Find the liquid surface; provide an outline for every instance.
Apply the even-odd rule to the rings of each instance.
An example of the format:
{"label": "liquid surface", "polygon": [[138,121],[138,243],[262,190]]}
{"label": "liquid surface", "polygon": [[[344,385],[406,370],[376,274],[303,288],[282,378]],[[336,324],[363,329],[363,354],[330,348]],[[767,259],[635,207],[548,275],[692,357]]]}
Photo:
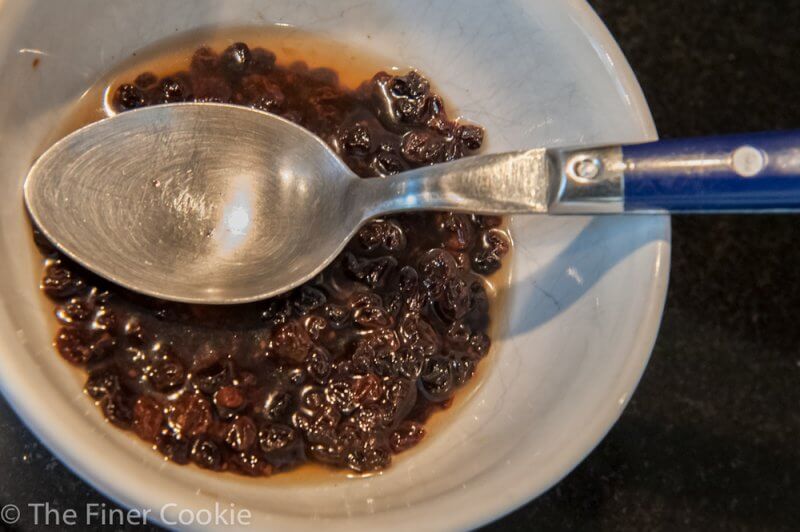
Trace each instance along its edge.
{"label": "liquid surface", "polygon": [[[220,307],[175,304],[139,296],[100,280],[60,256],[39,237],[38,244],[46,257],[42,288],[56,304],[55,313],[61,324],[54,343],[63,357],[88,371],[86,390],[113,424],[136,433],[173,461],[258,476],[293,468],[310,460],[363,473],[388,467],[392,455],[413,447],[423,438],[429,414],[450,404],[455,391],[469,382],[490,346],[490,274],[499,269],[510,244],[498,218],[444,213],[423,213],[387,217],[368,224],[321,276],[283,297],[247,305]],[[478,149],[484,136],[480,127],[448,119],[443,103],[423,76],[413,71],[400,77],[380,72],[362,83],[343,83],[336,71],[283,60],[264,48],[234,42],[225,48],[201,47],[188,57],[185,48],[167,49],[164,61],[141,60],[115,72],[100,100],[83,99],[83,108],[102,114],[174,101],[221,101],[251,106],[289,118],[320,136],[361,177],[388,176],[408,168],[451,160]]]}

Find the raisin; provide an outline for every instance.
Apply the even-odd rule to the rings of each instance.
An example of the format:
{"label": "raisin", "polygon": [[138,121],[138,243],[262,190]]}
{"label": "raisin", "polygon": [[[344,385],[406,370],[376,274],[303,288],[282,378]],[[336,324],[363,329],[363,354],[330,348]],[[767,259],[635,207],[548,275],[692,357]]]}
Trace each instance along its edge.
{"label": "raisin", "polygon": [[362,155],[371,152],[371,137],[369,129],[365,122],[361,121],[344,130],[341,135],[340,141],[345,153],[352,155]]}
{"label": "raisin", "polygon": [[469,343],[469,353],[475,358],[482,358],[488,353],[491,343],[490,338],[484,333],[479,332],[470,336]]}
{"label": "raisin", "polygon": [[297,438],[297,434],[291,427],[284,425],[275,423],[271,423],[262,428],[258,436],[259,445],[263,452],[268,453],[282,450],[291,445]]}
{"label": "raisin", "polygon": [[451,250],[458,251],[463,251],[468,249],[472,246],[474,239],[474,228],[473,224],[468,216],[463,214],[449,213],[445,213],[437,216],[438,224],[446,239],[446,247]]}
{"label": "raisin", "polygon": [[407,296],[417,292],[419,285],[419,274],[412,266],[404,266],[400,271],[398,277],[398,286],[400,293]]}
{"label": "raisin", "polygon": [[106,397],[101,403],[102,409],[105,416],[110,422],[124,429],[129,429],[133,421],[133,404],[130,396],[121,392]]}
{"label": "raisin", "polygon": [[164,433],[158,437],[156,445],[158,450],[169,459],[178,464],[184,464],[188,463],[191,449],[190,442],[185,439],[181,439],[170,433]]}
{"label": "raisin", "polygon": [[207,77],[197,77],[192,79],[192,90],[195,100],[201,102],[208,102],[225,103],[231,101],[232,91],[231,86],[224,78],[216,76],[209,76]]}
{"label": "raisin", "polygon": [[385,298],[385,308],[388,313],[392,318],[396,318],[402,309],[404,304],[404,299],[403,295],[396,291],[388,293]]}
{"label": "raisin", "polygon": [[393,371],[400,377],[411,380],[417,379],[421,373],[425,358],[424,351],[417,346],[410,346],[402,349],[397,352],[394,358]]}
{"label": "raisin", "polygon": [[76,364],[83,364],[87,362],[91,354],[86,344],[88,340],[88,333],[83,329],[79,329],[75,327],[62,327],[58,332],[55,343],[56,349],[67,361]]}
{"label": "raisin", "polygon": [[221,361],[212,364],[205,368],[200,369],[194,372],[192,378],[193,382],[197,389],[207,394],[212,395],[222,386],[233,379],[233,371],[229,361]]}
{"label": "raisin", "polygon": [[356,310],[371,306],[382,306],[382,300],[380,295],[374,292],[368,291],[359,291],[353,293],[349,299],[348,303],[349,303],[351,309]]}
{"label": "raisin", "polygon": [[163,103],[172,103],[185,101],[189,95],[188,90],[189,90],[184,81],[176,77],[164,77],[161,81],[158,87],[158,102]]}
{"label": "raisin", "polygon": [[399,335],[404,345],[419,348],[426,358],[439,352],[440,348],[440,338],[431,325],[424,319],[416,314],[406,314],[401,318],[398,330]]}
{"label": "raisin", "polygon": [[322,86],[312,90],[308,96],[311,107],[316,109],[317,113],[324,110],[328,105],[333,104],[339,101],[340,95],[334,88],[327,86]]}
{"label": "raisin", "polygon": [[347,466],[357,472],[365,472],[376,471],[384,469],[391,463],[391,455],[387,449],[378,447],[378,448],[365,447],[356,449],[348,453],[346,460]]}
{"label": "raisin", "polygon": [[151,72],[145,72],[135,77],[134,84],[139,90],[146,91],[154,88],[158,80],[157,76]]}
{"label": "raisin", "polygon": [[[393,108],[396,117],[400,122],[413,125],[419,125],[425,122],[427,114],[427,101],[421,98],[402,98],[395,101]],[[410,158],[405,157],[413,162],[417,162]]]}
{"label": "raisin", "polygon": [[474,125],[466,124],[461,124],[456,130],[456,136],[459,142],[468,150],[479,150],[483,142],[484,133],[483,128]]}
{"label": "raisin", "polygon": [[473,330],[485,330],[488,326],[489,321],[488,317],[489,305],[489,299],[484,284],[481,280],[476,280],[470,285],[471,301],[471,309],[469,315],[464,319]]}
{"label": "raisin", "polygon": [[303,368],[297,367],[299,368],[294,368],[286,372],[285,379],[288,384],[293,387],[297,387],[305,383],[307,375]]}
{"label": "raisin", "polygon": [[204,46],[197,49],[194,53],[191,60],[190,68],[193,73],[206,74],[211,72],[218,68],[219,58],[217,54],[210,47]]}
{"label": "raisin", "polygon": [[205,433],[208,429],[213,419],[211,408],[208,401],[199,395],[193,394],[185,394],[170,404],[166,409],[167,421],[170,427],[175,434],[181,437],[190,438],[198,436]]}
{"label": "raisin", "polygon": [[247,402],[244,391],[239,386],[231,385],[227,385],[218,389],[214,395],[213,400],[220,418],[225,419],[231,419],[237,412],[242,410],[246,406]]}
{"label": "raisin", "polygon": [[320,340],[320,335],[328,326],[328,321],[321,316],[311,315],[304,319],[305,326],[310,338],[314,341]]}
{"label": "raisin", "polygon": [[232,75],[240,75],[246,71],[250,65],[251,59],[251,53],[249,48],[245,43],[237,42],[228,47],[221,55],[220,62],[222,68]]}
{"label": "raisin", "polygon": [[439,306],[443,314],[448,321],[458,320],[465,316],[469,312],[471,303],[470,292],[468,285],[463,279],[456,277],[452,277],[447,282]]}
{"label": "raisin", "polygon": [[412,380],[403,378],[384,378],[384,393],[379,403],[383,412],[384,420],[384,424],[388,426],[394,426],[405,418],[413,408],[417,398],[417,387]]}
{"label": "raisin", "polygon": [[122,111],[143,107],[146,103],[145,95],[140,88],[130,84],[122,84],[116,91],[114,98],[115,106]]}
{"label": "raisin", "polygon": [[428,80],[422,76],[419,72],[411,70],[406,76],[394,78],[391,84],[392,93],[398,96],[405,96],[415,98],[426,96],[429,92],[430,86]]}
{"label": "raisin", "polygon": [[403,171],[406,169],[406,165],[401,157],[392,151],[387,151],[381,150],[376,153],[371,164],[372,170],[380,176],[387,176],[394,175]]}
{"label": "raisin", "polygon": [[239,98],[243,104],[251,106],[264,111],[276,113],[284,109],[286,100],[284,93],[279,86],[264,75],[253,74],[244,77],[241,82],[241,90]]}
{"label": "raisin", "polygon": [[96,310],[91,324],[91,328],[96,331],[107,331],[110,333],[114,333],[117,327],[117,322],[118,322],[116,314],[109,308],[105,306],[99,306]]}
{"label": "raisin", "polygon": [[318,383],[323,384],[326,382],[331,370],[331,363],[330,356],[323,350],[315,347],[309,354],[306,360],[306,370],[311,378]]}
{"label": "raisin", "polygon": [[195,464],[201,467],[212,470],[220,470],[222,463],[222,453],[217,444],[213,441],[205,437],[199,437],[193,442],[190,453],[191,459]]}
{"label": "raisin", "polygon": [[307,73],[309,70],[308,64],[305,61],[299,60],[292,62],[288,67],[290,71],[303,74]]}
{"label": "raisin", "polygon": [[468,358],[456,358],[450,360],[450,370],[455,386],[461,386],[471,378],[475,370],[475,361]]}
{"label": "raisin", "polygon": [[71,270],[64,265],[61,260],[56,260],[49,263],[45,270],[41,286],[46,295],[53,299],[65,299],[83,291],[86,287],[84,281]]}
{"label": "raisin", "polygon": [[151,397],[142,395],[138,398],[134,406],[133,413],[133,428],[135,433],[141,438],[146,441],[155,442],[161,432],[164,419],[163,407],[158,401]]}
{"label": "raisin", "polygon": [[311,348],[312,344],[307,332],[302,325],[297,321],[292,321],[275,328],[272,333],[272,343],[275,350],[279,355],[294,362],[302,362],[308,354]]}
{"label": "raisin", "polygon": [[264,476],[272,474],[272,466],[262,457],[250,451],[245,451],[233,455],[231,459],[232,463],[236,466],[239,471],[249,476]]}
{"label": "raisin", "polygon": [[325,394],[322,388],[310,386],[305,389],[302,393],[301,403],[304,408],[312,412],[319,410],[326,402]]}
{"label": "raisin", "polygon": [[274,325],[279,325],[285,323],[292,316],[292,307],[288,299],[282,298],[276,298],[268,301],[266,308],[262,311],[261,316],[262,320],[266,322],[270,322]]}
{"label": "raisin", "polygon": [[444,291],[448,281],[455,274],[456,268],[454,259],[449,253],[441,249],[433,249],[424,254],[419,260],[419,271],[421,284],[431,297],[435,299],[439,297]]}
{"label": "raisin", "polygon": [[292,303],[298,315],[305,315],[325,305],[327,299],[324,292],[314,287],[308,285],[304,285],[293,292]]}
{"label": "raisin", "polygon": [[266,419],[274,421],[283,420],[289,416],[296,402],[292,394],[284,390],[277,389],[267,395],[262,408],[263,415]]}
{"label": "raisin", "polygon": [[372,259],[362,258],[356,257],[353,253],[346,252],[343,257],[346,272],[350,274],[353,278],[364,283],[368,286],[373,289],[382,287],[391,273],[397,265],[397,260],[393,257],[389,256]]}
{"label": "raisin", "polygon": [[468,253],[464,252],[455,251],[451,251],[458,270],[463,273],[468,273],[471,269],[471,259]]}
{"label": "raisin", "polygon": [[482,240],[483,246],[497,256],[502,257],[507,254],[511,246],[508,236],[502,231],[498,229],[490,229],[484,233]]}
{"label": "raisin", "polygon": [[416,445],[422,440],[425,434],[424,426],[417,422],[410,421],[401,423],[396,430],[391,433],[389,440],[391,449],[396,453],[403,452]]}
{"label": "raisin", "polygon": [[132,346],[137,347],[141,347],[145,344],[146,340],[144,331],[138,319],[134,317],[130,317],[125,323],[123,327],[123,334],[126,341]]}
{"label": "raisin", "polygon": [[228,427],[225,433],[225,442],[229,445],[231,449],[237,452],[245,451],[249,449],[256,443],[257,433],[256,427],[252,419],[246,416],[242,416],[233,421]]}
{"label": "raisin", "polygon": [[375,220],[362,227],[358,234],[359,241],[366,251],[373,251],[379,248],[392,253],[396,253],[402,251],[406,245],[406,237],[401,227],[394,222],[382,220]]}
{"label": "raisin", "polygon": [[340,411],[345,414],[349,414],[358,406],[352,383],[348,380],[337,380],[330,383],[326,386],[325,391],[326,397],[329,403],[334,406]]}
{"label": "raisin", "polygon": [[348,308],[346,306],[329,303],[324,307],[324,313],[330,325],[335,328],[338,329],[346,326],[350,318],[350,313]]}
{"label": "raisin", "polygon": [[251,50],[250,70],[255,73],[262,74],[269,72],[274,68],[276,57],[274,53],[259,47]]}
{"label": "raisin", "polygon": [[412,131],[403,136],[401,151],[404,158],[409,162],[420,165],[429,165],[438,163],[444,161],[446,154],[447,142],[437,134],[432,132],[418,131]]}
{"label": "raisin", "polygon": [[339,81],[339,76],[334,70],[324,67],[318,67],[309,71],[308,75],[309,79],[316,83],[334,86],[338,85]]}
{"label": "raisin", "polygon": [[448,345],[452,347],[461,348],[465,347],[469,341],[471,336],[471,330],[469,326],[462,321],[457,320],[452,322],[450,326],[449,326],[445,335],[445,339]]}
{"label": "raisin", "polygon": [[484,275],[489,275],[499,270],[502,265],[500,257],[491,250],[484,249],[477,252],[472,256],[471,264],[474,271]]}
{"label": "raisin", "polygon": [[272,423],[264,426],[259,432],[258,439],[259,447],[264,453],[266,460],[273,466],[279,468],[284,468],[304,460],[303,441],[295,429],[286,425]]}
{"label": "raisin", "polygon": [[[438,96],[433,95],[428,99],[428,113],[429,117],[426,123],[427,127],[431,129],[447,139],[452,139],[457,125],[449,120],[445,111],[442,99]],[[459,156],[463,155],[463,148],[456,151]],[[451,145],[460,149],[462,147],[455,142]]]}
{"label": "raisin", "polygon": [[148,369],[146,373],[148,380],[154,389],[162,393],[172,391],[183,385],[186,379],[186,372],[182,363],[170,352],[166,352],[162,354],[158,354],[156,359]]}
{"label": "raisin", "polygon": [[371,374],[353,377],[351,383],[354,402],[360,407],[374,403],[380,399],[383,393],[383,385],[381,379],[375,375]]}
{"label": "raisin", "polygon": [[441,402],[447,399],[451,396],[455,386],[449,360],[441,356],[435,356],[427,360],[422,371],[419,382],[419,388],[425,398],[432,402]]}
{"label": "raisin", "polygon": [[74,364],[84,364],[92,360],[97,360],[107,355],[115,345],[115,341],[108,333],[102,332],[97,332],[85,329],[70,326],[66,326],[59,329],[56,337],[55,344],[57,351],[68,361]]}
{"label": "raisin", "polygon": [[340,444],[332,442],[326,442],[324,443],[314,443],[308,446],[308,450],[311,457],[320,462],[333,465],[340,465],[345,455],[345,448]]}
{"label": "raisin", "polygon": [[380,438],[384,437],[383,413],[379,404],[370,404],[363,407],[349,420],[354,426],[357,432],[362,435],[373,436]]}
{"label": "raisin", "polygon": [[377,306],[367,306],[369,307],[360,308],[355,311],[353,315],[353,319],[356,324],[367,329],[372,329],[383,328],[389,326],[393,320],[386,310]]}
{"label": "raisin", "polygon": [[120,389],[119,375],[111,369],[106,369],[90,373],[89,377],[85,385],[85,391],[90,397],[97,401],[101,400],[109,396],[117,394]]}

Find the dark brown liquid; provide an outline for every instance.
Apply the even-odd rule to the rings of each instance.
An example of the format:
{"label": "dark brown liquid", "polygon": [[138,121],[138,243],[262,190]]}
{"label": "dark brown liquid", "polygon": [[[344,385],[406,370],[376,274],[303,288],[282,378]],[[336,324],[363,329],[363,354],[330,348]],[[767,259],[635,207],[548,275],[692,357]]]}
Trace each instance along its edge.
{"label": "dark brown liquid", "polygon": [[[108,284],[53,254],[46,265],[44,291],[60,304],[56,310],[62,325],[55,341],[62,356],[88,370],[87,390],[113,423],[135,432],[177,463],[192,461],[207,468],[259,475],[290,468],[311,460],[363,472],[386,468],[392,455],[418,443],[430,413],[451,404],[454,393],[473,377],[478,361],[486,355],[490,339],[490,300],[495,289],[489,279],[507,250],[508,240],[494,218],[432,213],[394,216],[369,224],[320,277],[284,297],[248,305],[217,307],[174,304],[140,296]],[[483,135],[479,128],[448,119],[443,104],[419,74],[362,76],[376,61],[364,60],[365,68],[349,54],[347,70],[332,62],[334,69],[281,60],[281,51],[294,60],[292,39],[266,38],[241,30],[251,45],[223,49],[232,41],[218,35],[200,41],[216,46],[191,56],[199,41],[174,41],[160,56],[153,51],[137,55],[135,64],[124,65],[86,92],[68,130],[111,112],[172,101],[222,101],[257,107],[292,119],[320,136],[361,176],[389,175],[412,167],[451,160],[478,148]],[[336,47],[327,42],[325,55],[305,51],[307,58],[334,60]],[[256,49],[266,41],[278,54],[276,65],[268,52]]]}

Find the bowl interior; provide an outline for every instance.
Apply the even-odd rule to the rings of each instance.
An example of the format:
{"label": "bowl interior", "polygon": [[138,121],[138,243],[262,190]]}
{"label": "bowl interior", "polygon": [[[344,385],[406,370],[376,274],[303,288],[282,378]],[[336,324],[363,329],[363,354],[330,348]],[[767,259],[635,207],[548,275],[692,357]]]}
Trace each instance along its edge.
{"label": "bowl interior", "polygon": [[180,508],[213,508],[216,503],[250,509],[253,524],[290,529],[307,527],[310,515],[334,528],[403,525],[410,517],[432,528],[464,527],[484,522],[540,493],[564,475],[598,442],[621,412],[643,371],[658,327],[665,294],[669,254],[669,221],[661,217],[613,217],[591,218],[520,217],[511,222],[516,249],[505,321],[482,385],[454,417],[435,426],[426,443],[379,476],[353,479],[339,475],[299,478],[247,480],[233,475],[215,475],[167,463],[144,445],[108,425],[81,391],[83,379],[54,354],[36,283],[37,260],[31,252],[21,198],[21,184],[34,155],[71,104],[100,75],[135,50],[173,34],[202,26],[281,23],[318,33],[425,71],[463,115],[487,127],[489,151],[501,151],[537,146],[644,140],[655,136],[648,111],[632,73],[606,31],[583,1],[465,0],[454,5],[418,0],[367,2],[344,0],[338,2],[278,0],[108,3],[103,0],[75,0],[68,5],[39,0],[0,3],[0,138],[0,198],[0,249],[5,258],[0,264],[0,385],[9,401],[39,437],[76,472],[124,505],[154,509],[154,517],[173,522]]}

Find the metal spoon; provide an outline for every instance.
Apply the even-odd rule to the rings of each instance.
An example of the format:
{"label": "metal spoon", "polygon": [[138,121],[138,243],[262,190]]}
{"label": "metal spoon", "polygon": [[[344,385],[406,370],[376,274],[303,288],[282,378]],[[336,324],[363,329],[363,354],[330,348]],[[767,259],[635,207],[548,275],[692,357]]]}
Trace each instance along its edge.
{"label": "metal spoon", "polygon": [[790,133],[655,143],[641,146],[570,150],[537,149],[472,157],[449,163],[417,169],[384,179],[359,179],[320,139],[293,123],[267,113],[225,104],[170,104],[129,111],[82,128],[56,143],[34,163],[24,184],[24,198],[34,222],[61,251],[90,270],[129,289],[169,300],[210,304],[226,304],[253,301],[282,293],[313,277],[331,262],[366,219],[390,213],[414,210],[443,210],[500,214],[525,213],[587,214],[591,213],[794,209],[800,206],[800,133]]}

